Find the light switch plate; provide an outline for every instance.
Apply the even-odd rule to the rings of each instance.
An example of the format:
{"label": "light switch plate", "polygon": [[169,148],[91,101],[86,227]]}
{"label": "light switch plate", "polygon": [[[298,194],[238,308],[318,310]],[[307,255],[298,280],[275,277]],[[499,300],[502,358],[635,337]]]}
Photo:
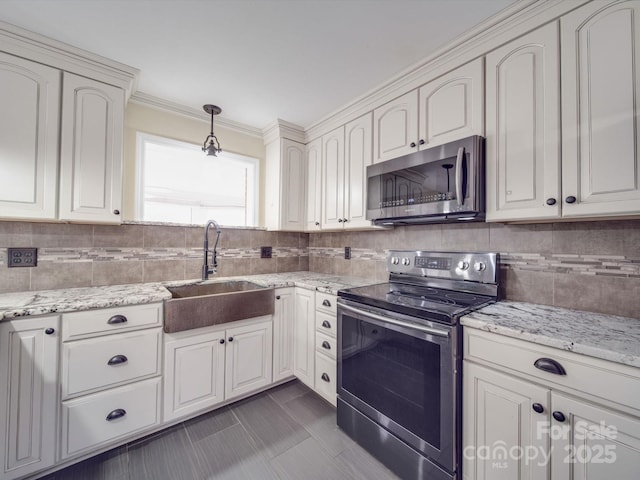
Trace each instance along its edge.
{"label": "light switch plate", "polygon": [[8,268],[17,267],[33,267],[37,266],[37,248],[8,248]]}

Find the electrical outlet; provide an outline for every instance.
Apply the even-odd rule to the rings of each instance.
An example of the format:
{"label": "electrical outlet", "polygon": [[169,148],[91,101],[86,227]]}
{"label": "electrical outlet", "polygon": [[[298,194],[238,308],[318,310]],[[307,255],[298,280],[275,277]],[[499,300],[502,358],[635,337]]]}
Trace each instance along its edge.
{"label": "electrical outlet", "polygon": [[37,266],[37,248],[8,248],[8,267],[33,267]]}
{"label": "electrical outlet", "polygon": [[344,252],[344,258],[348,260],[351,259],[351,247],[345,247]]}
{"label": "electrical outlet", "polygon": [[261,247],[261,258],[272,258],[272,247],[270,246],[265,246]]}

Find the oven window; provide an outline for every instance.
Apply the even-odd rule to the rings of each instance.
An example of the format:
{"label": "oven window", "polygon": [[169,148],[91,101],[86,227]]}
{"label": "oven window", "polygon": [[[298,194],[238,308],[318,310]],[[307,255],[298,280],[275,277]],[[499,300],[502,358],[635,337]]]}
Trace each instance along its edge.
{"label": "oven window", "polygon": [[342,315],[342,388],[366,403],[376,410],[436,448],[440,449],[440,400],[441,396],[440,365],[440,346],[436,344],[359,320],[347,315]]}

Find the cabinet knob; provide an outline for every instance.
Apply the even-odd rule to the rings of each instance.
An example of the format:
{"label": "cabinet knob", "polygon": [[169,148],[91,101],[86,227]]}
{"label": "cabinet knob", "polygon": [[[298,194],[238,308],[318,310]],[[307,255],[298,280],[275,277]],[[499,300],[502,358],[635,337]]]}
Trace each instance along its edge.
{"label": "cabinet knob", "polygon": [[424,139],[420,139],[419,143],[420,145],[424,145],[425,144],[425,140]]}
{"label": "cabinet knob", "polygon": [[224,339],[220,339],[219,342],[220,344],[224,344],[225,342],[225,340]]}
{"label": "cabinet knob", "polygon": [[547,205],[552,206],[556,204],[557,202],[555,198],[548,198],[546,201],[546,203]]}
{"label": "cabinet knob", "polygon": [[567,196],[565,200],[567,202],[565,203],[571,204],[575,203],[577,200],[575,196]]}
{"label": "cabinet knob", "polygon": [[342,223],[343,221],[342,217],[341,219],[340,217],[338,220],[339,223]]}
{"label": "cabinet knob", "polygon": [[326,382],[330,382],[330,378],[327,373],[323,373],[321,376],[321,379]]}
{"label": "cabinet knob", "polygon": [[348,219],[347,218],[343,218],[343,222],[346,223],[348,222]]}
{"label": "cabinet knob", "polygon": [[558,411],[554,411],[552,414],[553,418],[559,422],[564,422],[566,419],[565,415],[562,412]]}
{"label": "cabinet knob", "polygon": [[331,328],[331,324],[327,321],[325,319],[322,323],[322,327],[327,328]]}
{"label": "cabinet knob", "polygon": [[328,299],[324,299],[322,303],[322,305],[327,307],[331,307],[331,303]]}
{"label": "cabinet knob", "polygon": [[114,315],[108,319],[107,323],[111,325],[116,324],[126,323],[128,320],[126,316],[122,315]]}
{"label": "cabinet knob", "polygon": [[315,222],[315,226],[319,226],[320,224],[320,222]]}
{"label": "cabinet knob", "polygon": [[412,148],[416,147],[416,143],[415,142],[411,142],[410,147]]}
{"label": "cabinet knob", "polygon": [[322,342],[322,348],[329,350],[331,349],[329,342],[325,340],[325,341]]}
{"label": "cabinet knob", "polygon": [[128,358],[124,355],[117,355],[110,358],[107,363],[110,367],[111,366],[122,364],[128,362]]}
{"label": "cabinet knob", "polygon": [[532,404],[532,408],[535,412],[539,413],[543,413],[544,411],[544,406],[539,403],[534,403]]}
{"label": "cabinet knob", "polygon": [[279,295],[278,294],[275,298],[277,299],[275,300],[278,300],[282,297]]}
{"label": "cabinet knob", "polygon": [[111,421],[125,416],[127,412],[123,409],[116,409],[112,411],[106,416],[106,421]]}
{"label": "cabinet knob", "polygon": [[116,215],[120,215],[120,211],[117,209],[116,209],[112,212]]}
{"label": "cabinet knob", "polygon": [[235,337],[229,337],[228,340],[230,342],[232,342],[234,338]]}
{"label": "cabinet knob", "polygon": [[558,375],[567,375],[565,370],[560,363],[555,360],[548,358],[538,358],[534,363],[535,367],[546,372]]}
{"label": "cabinet knob", "polygon": [[51,334],[55,333],[55,329],[50,327],[50,328],[45,329],[45,334],[49,335],[53,335]]}

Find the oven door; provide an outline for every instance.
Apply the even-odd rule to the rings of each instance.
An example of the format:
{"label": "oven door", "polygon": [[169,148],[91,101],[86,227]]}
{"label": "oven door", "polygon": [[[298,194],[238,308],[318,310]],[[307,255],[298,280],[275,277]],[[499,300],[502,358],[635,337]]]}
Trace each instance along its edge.
{"label": "oven door", "polygon": [[458,399],[457,330],[454,326],[422,321],[418,324],[414,318],[340,299],[338,305],[338,394],[340,398],[434,462],[450,472],[456,471],[456,444],[458,437],[457,419],[459,414]]}

